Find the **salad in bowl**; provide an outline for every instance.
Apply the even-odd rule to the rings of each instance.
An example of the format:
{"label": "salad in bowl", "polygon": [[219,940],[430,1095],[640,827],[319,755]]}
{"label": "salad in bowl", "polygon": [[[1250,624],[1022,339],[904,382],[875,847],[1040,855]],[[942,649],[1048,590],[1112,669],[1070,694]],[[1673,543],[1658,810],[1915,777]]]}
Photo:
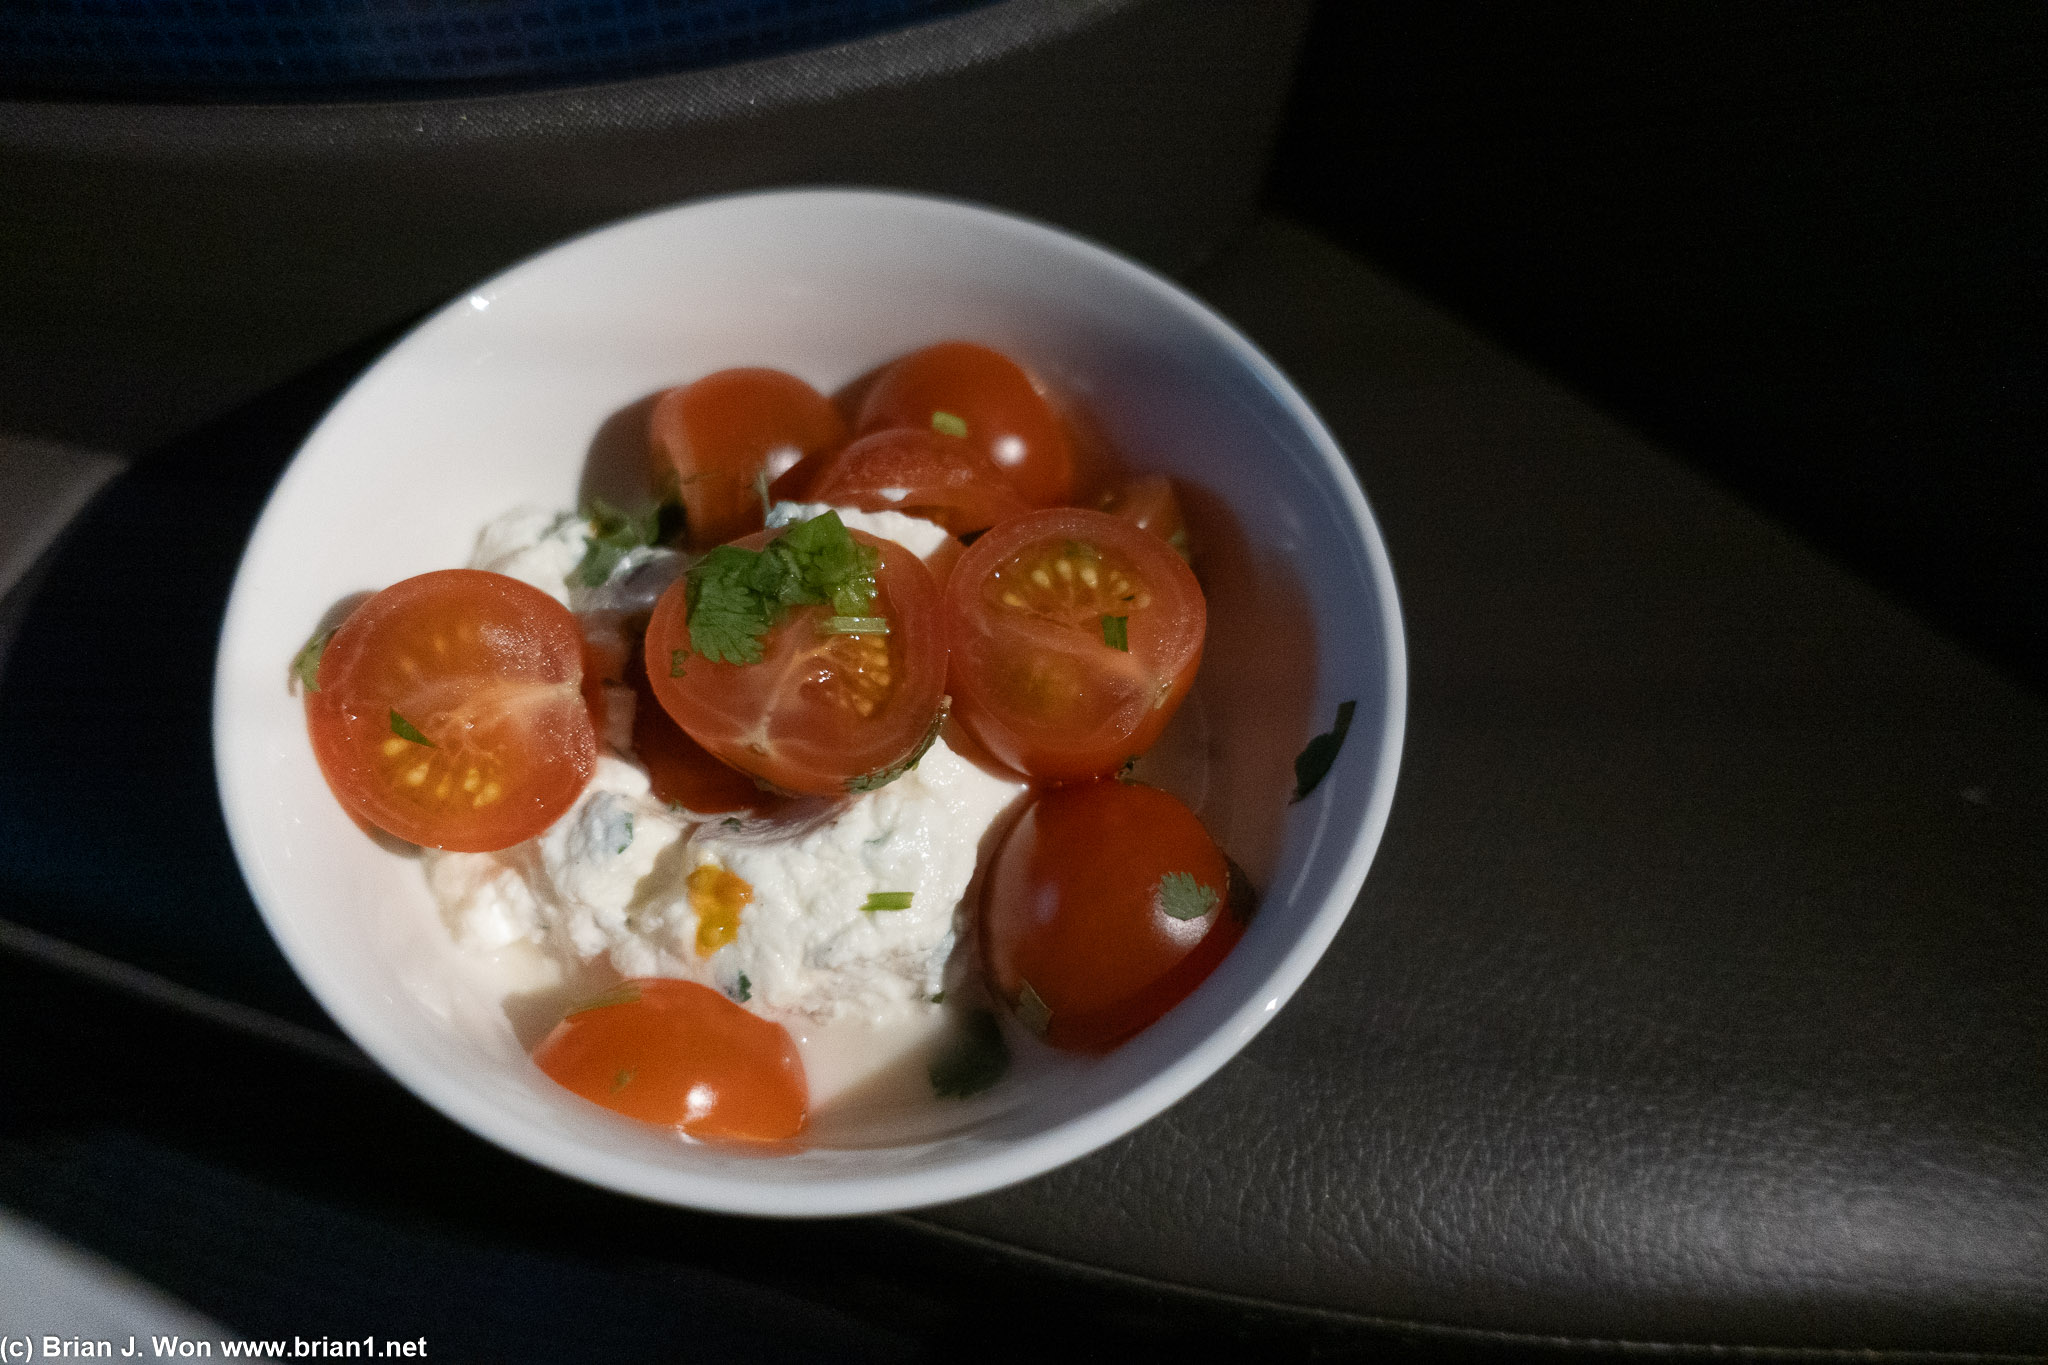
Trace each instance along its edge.
{"label": "salad in bowl", "polygon": [[216,751],[232,839],[259,904],[292,963],[345,1030],[420,1096],[514,1151],[615,1188],[708,1208],[804,1216],[914,1206],[994,1189],[1092,1149],[1172,1102],[1249,1039],[1305,975],[1354,900],[1390,805],[1406,696],[1392,573],[1355,480],[1308,407],[1246,341],[1170,284],[1075,238],[979,208],[893,194],[789,191],[688,205],[581,237],[478,287],[373,365],[307,440],[258,524],[231,599],[216,690]]}

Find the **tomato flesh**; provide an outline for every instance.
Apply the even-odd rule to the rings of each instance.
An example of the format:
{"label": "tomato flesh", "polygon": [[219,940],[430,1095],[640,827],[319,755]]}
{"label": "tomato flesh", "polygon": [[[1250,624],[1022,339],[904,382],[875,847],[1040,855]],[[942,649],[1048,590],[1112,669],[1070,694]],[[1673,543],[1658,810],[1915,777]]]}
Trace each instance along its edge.
{"label": "tomato flesh", "polygon": [[926,429],[902,428],[874,432],[825,457],[811,474],[804,493],[806,500],[868,512],[895,511],[935,522],[956,535],[984,530],[1002,520],[1027,512],[1031,508],[980,450],[965,440]]}
{"label": "tomato flesh", "polygon": [[[832,612],[826,605],[791,608],[763,639],[763,659],[751,665],[712,661],[690,650],[687,580],[677,581],[657,604],[646,634],[651,684],[659,703],[685,732],[718,759],[786,793],[840,796],[916,755],[939,721],[947,654],[935,580],[922,562],[902,546],[854,530],[852,537],[880,556],[873,615],[887,619],[888,634],[825,634],[818,627]],[[778,533],[764,531],[737,543],[757,551]]]}
{"label": "tomato flesh", "polygon": [[[981,907],[981,942],[987,978],[998,995],[1053,1046],[1096,1052],[1125,1041],[1184,999],[1205,979],[1241,935],[1243,925],[1230,908],[1228,862],[1192,812],[1174,796],[1156,789],[1110,779],[1049,790],[1040,794],[1005,838],[990,870]],[[1202,912],[1179,919],[1170,910]]]}
{"label": "tomato flesh", "polygon": [[807,1083],[795,1044],[786,1028],[752,1014],[708,987],[688,981],[651,978],[629,981],[590,1007],[571,1013],[535,1048],[534,1061],[553,1081],[592,1102],[640,1121],[678,1128],[696,1138],[757,1142],[786,1141],[803,1131],[808,1109]]}
{"label": "tomato flesh", "polygon": [[309,730],[316,759],[343,806],[377,827],[415,844],[462,851],[490,851],[508,847],[540,833],[572,805],[595,769],[596,737],[582,690],[584,642],[574,617],[560,603],[517,579],[475,570],[446,570],[407,579],[368,599],[334,634],[320,659],[318,689],[305,694]]}
{"label": "tomato flesh", "polygon": [[774,480],[808,456],[835,449],[848,439],[844,421],[828,399],[798,377],[773,369],[748,367],[724,370],[659,395],[649,416],[649,440],[656,457],[673,475],[686,513],[688,538],[693,548],[706,549],[762,528],[764,510],[757,484],[760,479]]}
{"label": "tomato flesh", "polygon": [[1084,509],[1054,509],[1007,521],[979,539],[961,557],[946,588],[946,614],[952,653],[949,684],[961,722],[997,759],[1037,779],[1059,782],[1109,775],[1155,742],[1195,677],[1206,625],[1206,604],[1192,573],[1165,542],[1108,513]]}
{"label": "tomato flesh", "polygon": [[882,373],[864,398],[856,426],[857,436],[895,427],[958,432],[1000,471],[1029,505],[1042,508],[1072,501],[1074,487],[1073,451],[1065,427],[1031,376],[1014,361],[992,349],[965,341],[951,341],[921,349],[897,360]]}

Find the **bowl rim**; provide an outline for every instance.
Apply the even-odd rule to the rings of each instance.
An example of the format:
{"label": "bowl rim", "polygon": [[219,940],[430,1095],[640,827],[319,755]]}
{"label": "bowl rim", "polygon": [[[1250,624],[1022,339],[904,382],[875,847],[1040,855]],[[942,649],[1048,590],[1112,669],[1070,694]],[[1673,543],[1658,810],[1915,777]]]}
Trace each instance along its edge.
{"label": "bowl rim", "polygon": [[[311,428],[267,497],[236,570],[219,636],[211,712],[216,788],[237,866],[266,926],[301,981],[347,1037],[416,1096],[472,1132],[551,1170],[629,1195],[713,1212],[795,1218],[859,1215],[928,1207],[984,1194],[1055,1169],[1122,1137],[1185,1096],[1235,1056],[1297,990],[1326,950],[1357,901],[1389,819],[1402,756],[1407,708],[1407,655],[1398,592],[1380,528],[1338,443],[1291,381],[1253,342],[1209,306],[1163,275],[1085,237],[1006,210],[934,194],[828,186],[779,188],[694,198],[604,223],[542,248],[459,293],[408,330],[359,373]],[[1019,234],[1053,250],[1069,252],[1161,299],[1234,357],[1269,391],[1319,455],[1363,544],[1376,590],[1384,652],[1384,705],[1369,792],[1350,847],[1327,892],[1291,945],[1227,1019],[1172,1061],[1105,1104],[999,1147],[897,1173],[833,1176],[798,1182],[759,1181],[727,1174],[654,1167],[640,1159],[538,1132],[491,1103],[477,1090],[451,1085],[321,969],[272,898],[265,874],[237,812],[240,793],[229,790],[237,727],[227,722],[228,664],[239,625],[255,592],[251,564],[263,525],[293,480],[306,451],[374,374],[432,340],[469,310],[469,298],[498,290],[554,258],[615,232],[645,228],[658,220],[767,201],[884,205]],[[1328,831],[1336,803],[1325,801],[1313,837],[1318,843]]]}

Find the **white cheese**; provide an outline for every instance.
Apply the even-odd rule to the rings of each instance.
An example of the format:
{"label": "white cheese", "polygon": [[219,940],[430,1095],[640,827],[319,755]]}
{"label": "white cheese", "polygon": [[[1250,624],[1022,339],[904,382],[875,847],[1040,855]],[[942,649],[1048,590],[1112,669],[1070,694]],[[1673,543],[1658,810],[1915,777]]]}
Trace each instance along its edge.
{"label": "white cheese", "polygon": [[[954,945],[959,907],[973,879],[982,837],[1024,786],[986,773],[938,742],[911,772],[876,792],[838,802],[806,801],[776,819],[703,818],[665,807],[649,794],[646,773],[634,763],[606,756],[577,805],[535,840],[494,855],[427,852],[428,881],[459,943],[487,952],[523,939],[571,964],[606,957],[621,975],[691,978],[737,997],[745,975],[750,1006],[764,1014],[885,1024],[932,1007]],[[753,890],[734,940],[706,958],[696,951],[698,919],[686,886],[690,872],[709,863],[745,880]],[[871,912],[864,908],[872,892],[910,892],[909,909]]]}
{"label": "white cheese", "polygon": [[587,539],[585,522],[573,513],[521,507],[494,519],[482,529],[468,567],[507,575],[540,589],[567,607],[570,603],[567,579],[584,557]]}
{"label": "white cheese", "polygon": [[[986,773],[939,742],[911,772],[880,790],[792,821],[712,822],[690,834],[690,862],[721,866],[752,885],[753,900],[741,917],[737,938],[709,961],[712,982],[731,991],[744,972],[753,998],[768,1011],[882,1022],[928,1005],[943,988],[946,963],[954,946],[957,910],[973,878],[982,836],[1024,787]],[[908,909],[866,911],[871,893],[910,893]]]}
{"label": "white cheese", "polygon": [[894,511],[866,512],[819,503],[778,502],[768,510],[766,522],[769,527],[778,527],[809,519],[828,511],[837,511],[844,526],[899,543],[923,560],[951,541],[950,533],[935,523]]}

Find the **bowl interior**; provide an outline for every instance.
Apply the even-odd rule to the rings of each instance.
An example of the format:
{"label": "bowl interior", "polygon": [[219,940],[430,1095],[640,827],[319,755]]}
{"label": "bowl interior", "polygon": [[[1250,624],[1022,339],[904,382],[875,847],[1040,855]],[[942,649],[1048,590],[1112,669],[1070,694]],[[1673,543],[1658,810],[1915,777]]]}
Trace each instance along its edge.
{"label": "bowl interior", "polygon": [[[1242,1046],[1304,977],[1355,899],[1390,804],[1406,697],[1400,624],[1386,557],[1362,497],[1330,438],[1286,381],[1231,329],[1170,285],[1115,256],[1035,224],[959,204],[881,193],[813,191],[744,196],[653,213],[574,240],[487,282],[422,325],[361,378],[313,433],[274,493],[243,560],[223,632],[216,688],[216,759],[231,836],[255,897],[289,959],[332,1015],[380,1064],[456,1120],[547,1165],[625,1191],[700,1207],[775,1214],[853,1213],[961,1198],[1047,1169],[1119,1135],[1179,1097]],[[525,1058],[499,1003],[441,926],[416,861],[365,836],[331,798],[310,753],[286,664],[325,612],[347,596],[467,560],[480,524],[518,503],[571,507],[602,454],[606,426],[654,391],[730,365],[775,365],[830,391],[897,354],[959,336],[1012,353],[1065,395],[1133,467],[1172,473],[1187,491],[1212,618],[1199,692],[1207,759],[1197,806],[1221,844],[1251,871],[1264,903],[1247,936],[1196,995],[1130,1044],[1101,1059],[1034,1056],[939,1138],[764,1158],[678,1140],[591,1108],[544,1081]],[[1343,757],[1313,798],[1290,806],[1294,756],[1347,699],[1358,705]]]}

